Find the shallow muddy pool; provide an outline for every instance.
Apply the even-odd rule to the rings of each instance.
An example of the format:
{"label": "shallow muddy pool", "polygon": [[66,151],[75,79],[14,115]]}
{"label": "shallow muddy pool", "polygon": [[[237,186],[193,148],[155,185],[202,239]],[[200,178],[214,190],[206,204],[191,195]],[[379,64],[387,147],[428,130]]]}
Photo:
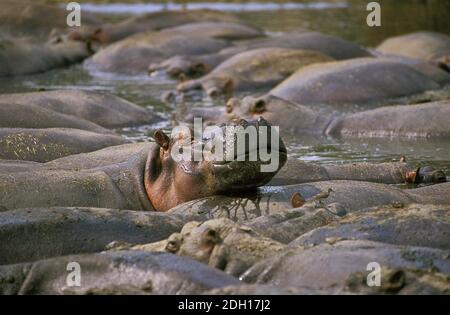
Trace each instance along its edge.
{"label": "shallow muddy pool", "polygon": [[[382,27],[370,28],[366,23],[365,1],[327,1],[300,3],[273,3],[269,2],[259,3],[190,3],[184,6],[188,9],[201,8],[221,9],[234,12],[247,21],[274,33],[299,29],[312,29],[339,36],[368,47],[375,46],[386,37],[423,29],[450,33],[450,1],[382,1]],[[168,128],[171,113],[176,105],[167,105],[158,100],[164,91],[173,89],[176,82],[168,79],[162,74],[151,76],[129,77],[102,73],[87,73],[80,64],[70,68],[56,70],[43,74],[4,79],[0,79],[0,93],[58,89],[83,89],[109,92],[144,106],[149,106],[167,118],[167,122],[154,125],[118,130],[124,136],[136,141],[148,140],[154,128]],[[404,154],[409,161],[436,166],[445,170],[450,176],[450,141],[445,141],[384,139],[342,140],[325,137],[285,137],[290,155],[306,161],[321,163],[343,163],[367,161],[379,162],[397,160]],[[150,12],[166,9],[179,9],[181,5],[177,4],[92,4],[82,5],[83,9],[105,15],[106,19],[114,19],[118,16]],[[222,102],[196,98],[183,100],[185,106],[221,106]]]}

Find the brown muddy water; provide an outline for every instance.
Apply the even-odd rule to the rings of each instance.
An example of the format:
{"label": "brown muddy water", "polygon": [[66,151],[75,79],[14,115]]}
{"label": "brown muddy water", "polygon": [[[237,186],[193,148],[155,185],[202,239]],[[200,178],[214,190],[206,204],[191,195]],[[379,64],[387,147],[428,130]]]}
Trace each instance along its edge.
{"label": "brown muddy water", "polygon": [[[369,28],[366,23],[367,12],[365,8],[367,1],[351,0],[335,1],[281,2],[228,2],[224,3],[216,2],[207,3],[199,2],[183,4],[186,9],[201,8],[211,8],[235,12],[247,22],[261,27],[273,33],[303,29],[315,30],[345,38],[365,46],[374,47],[386,37],[419,30],[432,30],[450,34],[450,0],[389,0],[379,1],[382,6],[382,27]],[[223,106],[223,100],[213,102],[207,99],[194,99],[183,100],[184,104],[170,105],[164,104],[159,101],[161,94],[174,88],[176,82],[161,75],[132,77],[101,73],[87,73],[80,64],[66,69],[61,69],[38,75],[0,79],[0,93],[32,91],[43,89],[83,89],[109,92],[144,106],[148,106],[161,113],[169,119],[176,106]],[[284,139],[288,147],[290,155],[303,160],[322,164],[359,162],[363,161],[378,162],[397,160],[401,155],[405,155],[409,161],[436,166],[446,171],[450,176],[450,142],[446,140],[368,139],[343,140],[326,137],[288,137]],[[129,3],[95,4],[81,1],[83,10],[97,12],[109,20],[129,15],[168,9],[179,9],[182,5],[171,3]],[[136,141],[150,139],[151,130],[159,127],[168,128],[169,122],[156,125],[145,126],[117,130],[125,136]]]}

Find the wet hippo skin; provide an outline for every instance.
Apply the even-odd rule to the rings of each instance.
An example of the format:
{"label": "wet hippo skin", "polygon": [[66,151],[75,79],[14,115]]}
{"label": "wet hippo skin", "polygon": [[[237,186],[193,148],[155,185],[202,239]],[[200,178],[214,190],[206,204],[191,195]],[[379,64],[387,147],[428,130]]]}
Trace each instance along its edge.
{"label": "wet hippo skin", "polygon": [[143,243],[158,241],[180,230],[183,225],[183,221],[176,217],[154,212],[141,212],[126,210],[91,208],[41,208],[39,209],[23,209],[1,212],[0,213],[0,264],[10,264],[72,254],[100,252],[112,241]]}
{"label": "wet hippo skin", "polygon": [[[59,257],[35,262],[0,266],[0,293],[5,294],[198,294],[207,290],[240,284],[239,280],[213,268],[192,260],[167,253],[154,253],[134,251],[123,251],[110,253],[67,256]],[[68,286],[66,281],[68,274],[67,267],[70,262],[76,262],[80,265],[82,274],[80,287]]]}

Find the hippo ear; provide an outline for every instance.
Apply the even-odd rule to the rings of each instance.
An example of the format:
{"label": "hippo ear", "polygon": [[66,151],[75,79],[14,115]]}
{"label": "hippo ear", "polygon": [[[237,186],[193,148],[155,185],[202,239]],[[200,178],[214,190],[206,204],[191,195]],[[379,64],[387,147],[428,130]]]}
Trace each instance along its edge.
{"label": "hippo ear", "polygon": [[159,129],[155,131],[154,136],[156,143],[165,150],[168,150],[170,142],[170,138],[161,130]]}
{"label": "hippo ear", "polygon": [[259,99],[255,101],[251,108],[251,111],[255,113],[263,113],[266,109],[266,103],[263,99]]}
{"label": "hippo ear", "polygon": [[228,113],[232,113],[235,107],[238,106],[238,105],[240,101],[238,99],[234,98],[231,98],[227,101],[226,106],[226,112]]}
{"label": "hippo ear", "polygon": [[209,228],[207,230],[203,232],[203,240],[205,244],[214,246],[215,245],[220,243],[221,241],[219,234],[216,230]]}

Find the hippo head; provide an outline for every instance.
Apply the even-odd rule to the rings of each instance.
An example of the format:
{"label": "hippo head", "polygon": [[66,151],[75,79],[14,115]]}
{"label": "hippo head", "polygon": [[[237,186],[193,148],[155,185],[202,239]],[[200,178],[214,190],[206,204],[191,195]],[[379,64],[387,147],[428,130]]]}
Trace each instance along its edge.
{"label": "hippo head", "polygon": [[279,136],[277,129],[273,128],[263,119],[253,121],[237,120],[219,127],[215,126],[212,133],[205,131],[202,136],[198,136],[191,130],[184,126],[184,131],[172,133],[171,138],[159,130],[155,132],[156,145],[149,155],[144,178],[146,191],[150,201],[157,211],[166,211],[181,203],[200,198],[217,194],[250,189],[266,184],[278,171],[285,164],[287,157],[286,148]]}
{"label": "hippo head", "polygon": [[162,69],[166,69],[166,73],[172,78],[181,79],[188,77],[197,77],[205,74],[210,70],[203,62],[199,61],[193,56],[175,56],[166,60],[161,63],[151,63],[148,69],[149,73]]}
{"label": "hippo head", "polygon": [[107,35],[102,28],[98,27],[86,26],[81,26],[74,29],[64,30],[56,28],[52,30],[49,36],[49,43],[54,44],[70,41],[76,41],[85,43],[91,52],[94,53],[98,51],[101,47],[109,42]]}

